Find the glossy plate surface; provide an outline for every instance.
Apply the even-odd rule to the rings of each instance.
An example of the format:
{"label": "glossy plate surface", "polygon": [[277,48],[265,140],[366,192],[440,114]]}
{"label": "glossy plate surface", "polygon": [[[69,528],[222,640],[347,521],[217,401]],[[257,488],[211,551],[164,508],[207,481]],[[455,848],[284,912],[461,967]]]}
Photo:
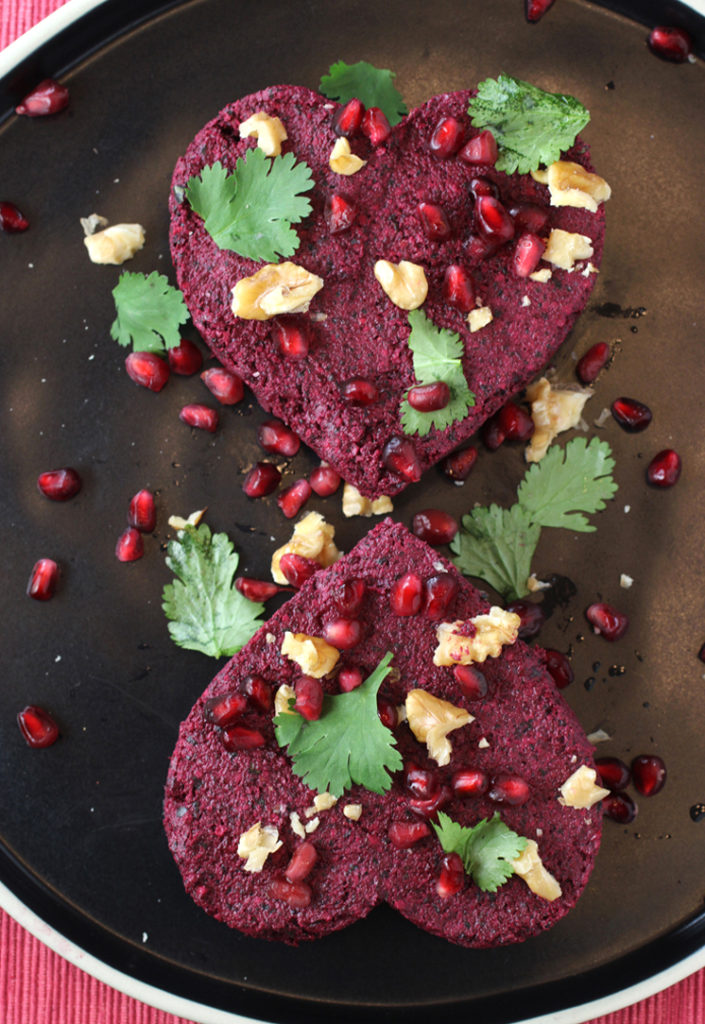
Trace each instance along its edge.
{"label": "glossy plate surface", "polygon": [[[436,1011],[471,1012],[488,1024],[562,1011],[623,990],[691,957],[705,945],[702,888],[705,822],[694,822],[689,809],[705,799],[701,644],[705,638],[702,526],[702,285],[701,170],[705,162],[705,80],[701,61],[678,66],[657,60],[645,47],[645,21],[687,23],[703,50],[703,18],[677,4],[618,4],[619,11],[578,0],[559,0],[537,26],[525,23],[521,0],[426,3],[234,3],[230,0],[196,0],[175,5],[106,2],[41,45],[0,80],[0,198],[14,200],[32,222],[26,234],[0,236],[3,289],[0,356],[0,510],[4,533],[2,604],[4,667],[0,701],[0,880],[44,922],[112,969],[207,1008],[274,1021],[306,1021],[314,1014],[345,1020],[426,1020]],[[533,566],[540,578],[563,576],[576,588],[553,608],[540,642],[571,653],[576,680],[565,693],[588,732],[602,727],[611,737],[599,750],[626,759],[657,751],[669,765],[668,783],[626,828],[606,821],[603,845],[591,883],[576,909],[551,932],[515,948],[477,952],[458,949],[418,931],[386,907],[332,938],[294,950],[247,939],[206,918],[185,896],[161,830],[162,786],[179,723],[220,665],[172,645],[161,608],[168,515],[208,507],[207,522],[232,536],[247,576],[266,577],[271,553],[292,531],[272,498],[253,504],[240,491],[244,470],[260,456],[254,428],[265,416],[251,400],[224,410],[215,436],[191,430],[177,419],[182,404],[210,398],[198,379],[174,377],[159,396],[137,388],[125,377],[124,352],[109,338],[118,268],[93,266],[85,255],[79,218],[93,213],[146,225],[148,243],[128,269],[170,274],[166,202],[172,166],[195,132],[229,100],[277,81],[316,87],[331,63],[342,58],[391,68],[408,105],[503,72],[576,96],[592,111],[588,137],[596,166],[612,185],[604,266],[591,302],[555,362],[560,380],[573,381],[575,357],[601,339],[613,346],[614,358],[586,409],[587,426],[613,446],[620,490],[590,535],[545,529]],[[394,516],[408,525],[416,510],[439,505],[460,516],[476,503],[511,505],[524,468],[521,449],[506,446],[493,454],[482,450],[473,475],[459,488],[434,469],[396,500]],[[129,498],[144,486],[157,492],[160,521],[141,561],[124,566],[113,557]],[[71,90],[71,109],[56,118],[30,121],[10,114],[21,94],[47,74],[60,75]],[[16,728],[15,713],[28,702],[48,706],[61,723],[62,739],[46,751],[29,750]],[[588,630],[583,608],[603,598],[630,614],[630,632],[613,646]],[[66,504],[50,503],[35,488],[41,470],[74,465],[85,480],[81,494]],[[42,556],[55,557],[64,571],[58,595],[45,605],[24,597],[31,566]],[[639,398],[655,413],[647,432],[629,435],[601,412],[619,395]],[[675,446],[685,465],[679,485],[666,492],[647,487],[643,473],[652,455]],[[338,544],[346,551],[368,530],[370,520],[342,518],[338,496],[309,503],[336,523]],[[318,461],[306,450],[288,464],[285,481],[307,473]],[[619,587],[623,572],[635,579],[631,589]]]}

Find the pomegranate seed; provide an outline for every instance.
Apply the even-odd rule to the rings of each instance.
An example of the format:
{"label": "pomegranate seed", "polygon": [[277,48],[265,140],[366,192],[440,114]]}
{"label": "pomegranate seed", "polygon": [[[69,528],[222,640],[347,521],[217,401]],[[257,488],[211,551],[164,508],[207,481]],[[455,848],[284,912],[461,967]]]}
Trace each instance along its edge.
{"label": "pomegranate seed", "polygon": [[338,583],[333,596],[336,607],[344,618],[353,618],[360,612],[366,592],[366,586],[363,580],[358,578],[354,578]]}
{"label": "pomegranate seed", "polygon": [[264,746],[266,741],[264,735],[258,730],[238,725],[232,725],[225,728],[220,734],[220,740],[225,749],[231,752],[239,750],[244,750],[255,749]]}
{"label": "pomegranate seed", "polygon": [[489,236],[482,236],[474,234],[468,234],[466,238],[464,249],[466,257],[473,265],[487,258],[495,253],[502,243],[490,238]]}
{"label": "pomegranate seed", "polygon": [[512,219],[500,201],[492,196],[480,195],[476,201],[475,209],[477,222],[481,232],[490,238],[499,242],[506,242],[513,238],[515,230]]}
{"label": "pomegranate seed", "polygon": [[273,335],[283,355],[295,359],[304,358],[309,352],[311,340],[309,323],[299,315],[291,315],[289,316],[282,316],[273,321]]}
{"label": "pomegranate seed", "polygon": [[144,554],[144,545],[142,534],[134,527],[130,526],[122,533],[118,539],[115,550],[115,556],[121,562],[130,562],[138,560],[142,558]]}
{"label": "pomegranate seed", "polygon": [[51,78],[47,78],[39,83],[15,108],[15,112],[19,115],[34,117],[58,113],[67,107],[69,102],[69,92],[67,88]]}
{"label": "pomegranate seed", "polygon": [[320,565],[316,561],[294,553],[285,553],[280,560],[280,570],[290,584],[296,588],[300,588],[314,573],[320,569]]}
{"label": "pomegranate seed", "polygon": [[606,640],[613,641],[619,640],[626,632],[628,625],[628,617],[604,602],[591,604],[586,611],[586,617],[593,627],[595,632],[603,636]]}
{"label": "pomegranate seed", "polygon": [[243,596],[249,600],[257,603],[266,601],[286,588],[269,581],[242,577],[238,577],[235,581],[235,587]]}
{"label": "pomegranate seed", "polygon": [[545,614],[540,605],[527,600],[519,599],[506,606],[506,610],[519,615],[521,621],[519,626],[518,635],[522,640],[531,640],[537,636],[544,624],[545,620]]}
{"label": "pomegranate seed", "polygon": [[75,469],[67,467],[60,469],[41,473],[38,478],[37,483],[39,490],[48,498],[55,501],[66,501],[73,497],[80,491],[82,484],[81,477]]}
{"label": "pomegranate seed", "polygon": [[652,419],[652,413],[649,407],[637,400],[625,397],[621,397],[614,400],[611,409],[614,418],[624,429],[630,432],[640,432],[648,427]]}
{"label": "pomegranate seed", "polygon": [[664,760],[657,755],[640,755],[631,762],[631,772],[633,784],[639,794],[646,797],[654,795],[661,791],[665,783],[667,774]]}
{"label": "pomegranate seed", "polygon": [[672,487],[676,484],[680,476],[682,465],[681,458],[674,449],[665,449],[658,453],[652,460],[646,470],[646,477],[649,484],[662,488]]}
{"label": "pomegranate seed", "polygon": [[383,111],[377,107],[370,107],[363,114],[360,127],[362,132],[369,140],[373,147],[377,147],[386,141],[389,137],[391,133],[391,128],[387,118]]}
{"label": "pomegranate seed", "polygon": [[330,234],[337,234],[348,230],[355,221],[357,209],[354,203],[348,198],[340,194],[333,194],[327,198],[324,209],[324,218]]}
{"label": "pomegranate seed", "polygon": [[441,159],[447,159],[455,155],[463,144],[464,132],[462,124],[455,117],[443,117],[436,126],[429,141],[429,147],[433,155]]}
{"label": "pomegranate seed", "polygon": [[444,276],[442,290],[443,299],[446,303],[464,313],[470,312],[475,306],[475,285],[472,277],[460,264],[451,264],[446,269]]}
{"label": "pomegranate seed", "polygon": [[283,490],[277,499],[277,503],[283,514],[288,518],[292,518],[297,515],[301,509],[309,499],[312,493],[312,489],[307,479],[301,477],[288,487]]}
{"label": "pomegranate seed", "polygon": [[281,479],[281,474],[279,470],[274,464],[267,462],[258,462],[246,475],[241,488],[249,498],[260,498],[270,494],[277,488]]}
{"label": "pomegranate seed", "polygon": [[360,641],[362,634],[362,627],[360,621],[353,619],[338,618],[329,622],[323,628],[323,637],[328,643],[340,650],[348,650],[356,646]]}
{"label": "pomegranate seed", "polygon": [[310,905],[312,898],[312,892],[309,886],[303,881],[291,881],[281,878],[275,878],[272,882],[270,888],[271,895],[276,899],[282,900],[295,910],[304,909]]}
{"label": "pomegranate seed", "polygon": [[545,649],[543,652],[543,661],[557,688],[562,689],[566,687],[572,683],[574,679],[574,673],[568,657],[563,653],[554,649]]}
{"label": "pomegranate seed", "polygon": [[414,762],[409,762],[405,767],[405,783],[406,787],[415,797],[426,800],[432,798],[437,794],[440,785],[438,777],[435,772],[420,767]]}
{"label": "pomegranate seed", "polygon": [[576,365],[576,373],[580,381],[584,384],[589,384],[595,381],[609,359],[610,355],[610,346],[605,342],[598,342],[591,347],[581,358]]}
{"label": "pomegranate seed", "polygon": [[370,405],[378,401],[380,396],[377,386],[371,381],[363,379],[354,379],[347,382],[343,387],[343,396],[345,400],[353,404],[364,406]]}
{"label": "pomegranate seed", "polygon": [[406,396],[410,406],[415,410],[426,413],[436,411],[444,408],[448,405],[451,396],[448,384],[444,381],[434,381],[424,384],[416,385],[410,388]]}
{"label": "pomegranate seed", "polygon": [[345,666],[339,670],[338,679],[339,689],[343,692],[349,692],[357,688],[363,681],[363,674],[361,670],[355,666]]}
{"label": "pomegranate seed", "polygon": [[323,463],[310,472],[309,477],[309,482],[312,489],[319,497],[328,497],[335,493],[338,489],[341,483],[341,477],[332,467]]}
{"label": "pomegranate seed", "polygon": [[492,779],[491,787],[488,794],[490,799],[498,803],[505,803],[516,806],[525,804],[530,796],[530,789],[528,783],[520,776],[506,773],[499,775]]}
{"label": "pomegranate seed", "polygon": [[274,701],[271,685],[259,675],[250,675],[244,680],[243,687],[244,692],[252,704],[259,710],[265,713],[271,711]]}
{"label": "pomegranate seed", "polygon": [[445,212],[441,206],[425,202],[420,202],[416,209],[424,233],[429,240],[440,242],[447,240],[451,234],[451,229]]}
{"label": "pomegranate seed", "polygon": [[35,600],[46,601],[53,597],[58,580],[58,565],[54,560],[47,558],[42,558],[35,563],[27,587],[27,595]]}
{"label": "pomegranate seed", "polygon": [[401,476],[406,482],[417,482],[421,477],[421,468],[414,444],[408,439],[397,436],[393,436],[386,444],[383,450],[382,459],[384,465],[389,471]]}
{"label": "pomegranate seed", "polygon": [[449,573],[442,572],[427,579],[424,585],[424,602],[423,611],[425,616],[433,621],[439,621],[447,617],[451,606],[458,592],[458,584],[455,578]]}
{"label": "pomegranate seed", "polygon": [[29,222],[15,205],[8,201],[0,201],[0,229],[8,233],[19,233],[23,232],[29,228]]}
{"label": "pomegranate seed", "polygon": [[498,157],[498,145],[491,131],[483,130],[476,136],[468,141],[461,150],[459,156],[465,162],[471,164],[483,164],[494,165]]}
{"label": "pomegranate seed", "polygon": [[55,743],[59,736],[59,728],[52,716],[42,707],[35,705],[29,705],[17,714],[17,722],[22,735],[28,745],[34,748],[46,748]]}
{"label": "pomegranate seed", "polygon": [[161,391],[168,381],[170,373],[168,362],[152,352],[138,351],[129,353],[125,360],[125,365],[128,375],[135,383],[155,392]]}
{"label": "pomegranate seed", "polygon": [[353,98],[348,101],[335,112],[333,119],[333,129],[336,135],[350,136],[360,129],[365,107],[358,98]]}
{"label": "pomegranate seed", "polygon": [[190,427],[200,429],[214,434],[217,429],[219,421],[218,412],[214,409],[198,403],[192,403],[182,407],[179,414],[179,419]]}
{"label": "pomegranate seed", "polygon": [[422,580],[415,572],[409,572],[400,577],[393,583],[390,594],[390,602],[393,612],[400,617],[407,617],[417,614],[422,606],[424,589]]}
{"label": "pomegranate seed", "polygon": [[453,671],[454,676],[459,685],[462,692],[467,699],[472,700],[477,700],[483,698],[488,693],[488,685],[487,680],[483,672],[478,668],[472,665],[455,665]]}
{"label": "pomegranate seed", "polygon": [[478,453],[475,447],[471,446],[452,453],[444,458],[441,464],[443,472],[452,480],[456,482],[463,482],[468,476],[472,470],[476,462]]}
{"label": "pomegranate seed", "polygon": [[549,226],[550,216],[549,212],[546,208],[534,203],[516,203],[508,207],[507,211],[514,221],[515,229],[520,232],[525,232],[540,236],[546,232]]}
{"label": "pomegranate seed", "polygon": [[458,531],[458,523],[451,514],[443,510],[434,508],[421,511],[414,515],[412,521],[412,532],[422,540],[433,546],[438,546],[451,543]]}
{"label": "pomegranate seed", "polygon": [[444,784],[439,787],[437,792],[432,797],[426,798],[411,798],[408,803],[411,811],[421,817],[428,819],[435,819],[439,811],[449,803],[452,798],[452,791],[449,786]]}
{"label": "pomegranate seed", "polygon": [[156,527],[156,507],[153,494],[148,489],[142,489],[134,495],[130,501],[128,509],[128,524],[143,533],[152,533]]}
{"label": "pomegranate seed", "polygon": [[408,849],[430,834],[430,826],[424,821],[416,821],[412,822],[400,821],[393,821],[390,825],[388,831],[388,836],[392,845],[399,849]]}
{"label": "pomegranate seed", "polygon": [[486,421],[481,427],[480,434],[483,443],[488,450],[495,451],[504,443],[506,436],[500,425],[498,415],[496,414]]}
{"label": "pomegranate seed", "polygon": [[380,695],[377,699],[377,708],[378,718],[385,727],[391,731],[398,725],[398,714],[396,705],[390,700]]}
{"label": "pomegranate seed", "polygon": [[315,846],[309,841],[304,841],[295,849],[293,854],[285,871],[285,877],[290,882],[300,882],[309,876],[315,865],[318,858],[317,852]]}
{"label": "pomegranate seed", "polygon": [[465,882],[465,872],[463,862],[458,853],[453,852],[444,855],[441,861],[441,868],[436,887],[438,895],[444,900],[457,894],[463,889]]}
{"label": "pomegranate seed", "polygon": [[464,797],[485,795],[489,788],[489,778],[486,772],[478,769],[468,767],[458,770],[453,776],[451,782],[452,789],[456,796]]}
{"label": "pomegranate seed", "polygon": [[622,792],[615,792],[604,798],[602,805],[604,815],[613,820],[621,824],[628,824],[634,820],[638,812],[637,806],[633,799],[626,793]]}
{"label": "pomegranate seed", "polygon": [[232,692],[207,698],[203,706],[203,718],[208,722],[222,728],[231,727],[241,716],[247,707],[247,699],[243,694]]}
{"label": "pomegranate seed", "polygon": [[537,23],[553,4],[555,0],[525,0],[525,12],[527,21],[531,23]]}
{"label": "pomegranate seed", "polygon": [[308,721],[319,719],[321,713],[324,694],[321,682],[312,676],[303,675],[295,682],[294,689],[296,697],[294,709]]}
{"label": "pomegranate seed", "polygon": [[602,786],[612,791],[618,791],[627,787],[631,780],[631,774],[629,768],[621,759],[611,756],[595,759],[595,766]]}
{"label": "pomegranate seed", "polygon": [[182,338],[178,346],[173,346],[167,349],[168,362],[172,372],[184,376],[190,376],[199,372],[203,364],[203,356],[197,345],[189,339]]}
{"label": "pomegranate seed", "polygon": [[533,436],[535,428],[534,422],[528,411],[516,403],[509,400],[496,414],[498,425],[506,440],[511,441],[526,442]]}
{"label": "pomegranate seed", "polygon": [[475,200],[481,196],[489,196],[499,199],[499,188],[494,182],[487,178],[482,176],[476,176],[471,179],[468,187]]}
{"label": "pomegranate seed", "polygon": [[289,457],[294,456],[300,448],[300,439],[296,433],[278,420],[268,420],[259,425],[257,429],[257,438],[260,445],[265,451]]}
{"label": "pomegranate seed", "polygon": [[516,275],[523,278],[527,277],[535,271],[545,251],[545,242],[535,234],[524,232],[517,240],[513,258],[513,267]]}
{"label": "pomegranate seed", "polygon": [[692,52],[692,41],[690,36],[684,29],[670,26],[656,26],[648,36],[648,45],[652,52],[663,59],[678,63],[686,61]]}
{"label": "pomegranate seed", "polygon": [[222,405],[233,405],[239,403],[244,396],[244,384],[240,378],[226,369],[219,367],[212,367],[201,373],[201,379],[209,390]]}

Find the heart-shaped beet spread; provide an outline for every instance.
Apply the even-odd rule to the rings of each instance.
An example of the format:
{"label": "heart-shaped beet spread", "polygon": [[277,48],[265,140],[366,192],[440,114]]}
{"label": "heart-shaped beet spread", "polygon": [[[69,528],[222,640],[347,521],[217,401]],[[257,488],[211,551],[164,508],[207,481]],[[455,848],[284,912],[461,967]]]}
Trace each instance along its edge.
{"label": "heart-shaped beet spread", "polygon": [[[566,336],[589,298],[603,250],[604,211],[551,205],[549,189],[529,175],[505,175],[490,164],[469,163],[457,147],[441,154],[430,144],[440,123],[451,117],[461,126],[460,143],[479,135],[468,116],[469,90],[436,96],[409,114],[376,147],[361,133],[350,136],[350,149],[366,163],[351,176],[333,172],[329,162],[336,141],[335,118],[340,106],[307,88],[283,86],[266,89],[229,105],[197,135],[175,167],[170,203],[172,253],[178,280],[194,322],[217,358],[246,381],[263,407],[282,419],[323,459],[367,497],[396,493],[461,443],[544,367]],[[280,148],[311,168],[314,184],[308,194],[313,211],[297,228],[300,245],[291,260],[324,281],[306,311],[260,320],[243,319],[232,312],[233,287],[262,268],[263,263],[218,247],[186,197],[188,182],[218,161],[232,173],[239,158],[258,145],[255,138],[240,138],[239,124],[261,112],[280,119],[288,136]],[[462,344],[462,371],[475,402],[461,419],[442,429],[405,433],[399,409],[410,387],[418,383],[410,347],[410,315],[390,299],[374,275],[377,261],[410,262],[422,268],[429,290],[419,312],[435,328],[455,332]],[[592,253],[568,269],[540,260],[538,279],[523,272],[533,266],[530,254],[522,261],[521,239],[527,234],[543,243],[554,229],[584,236]],[[579,138],[564,158],[590,168],[588,151]],[[468,320],[468,295],[471,309],[481,308],[480,324]],[[365,382],[363,390],[345,387],[356,380]]]}
{"label": "heart-shaped beet spread", "polygon": [[[451,564],[400,525],[386,519],[329,569],[317,571],[218,674],[183,722],[167,778],[164,819],[168,842],[189,894],[207,913],[249,935],[293,943],[326,935],[364,917],[381,900],[421,927],[460,945],[482,947],[520,941],[555,924],[575,903],[587,882],[600,843],[601,817],[591,744],[544,666],[543,653],[516,638],[518,618],[498,609],[486,634],[488,604]],[[292,728],[318,729],[303,761],[273,718],[283,697],[283,717]],[[386,663],[385,676],[370,706],[349,705]],[[486,834],[466,863],[462,837],[492,827],[494,839]],[[439,656],[442,623],[451,623],[455,655]],[[302,715],[291,715],[284,685],[292,688]],[[467,665],[467,644],[477,643],[483,637],[487,659],[476,646]],[[327,694],[316,718],[315,692]],[[359,773],[372,773],[374,793]]]}

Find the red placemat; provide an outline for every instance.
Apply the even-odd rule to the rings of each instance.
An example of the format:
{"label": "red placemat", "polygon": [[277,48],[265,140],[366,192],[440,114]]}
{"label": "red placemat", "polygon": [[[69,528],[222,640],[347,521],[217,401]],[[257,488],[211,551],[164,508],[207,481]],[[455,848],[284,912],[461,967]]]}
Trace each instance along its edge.
{"label": "red placemat", "polygon": [[[5,1024],[191,1024],[183,1019],[148,1006],[107,986],[60,957],[0,909],[0,1023]],[[626,1009],[597,1018],[586,1024],[705,1024],[705,969],[671,987]],[[67,0],[0,0],[0,50],[42,19],[63,5]]]}

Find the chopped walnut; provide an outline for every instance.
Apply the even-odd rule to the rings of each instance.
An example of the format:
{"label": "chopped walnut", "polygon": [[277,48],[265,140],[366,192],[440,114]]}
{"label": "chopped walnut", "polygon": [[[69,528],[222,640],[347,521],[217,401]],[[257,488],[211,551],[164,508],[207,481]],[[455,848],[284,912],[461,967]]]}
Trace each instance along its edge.
{"label": "chopped walnut", "polygon": [[577,385],[553,386],[545,376],[527,387],[527,398],[531,405],[531,416],[535,426],[534,433],[525,452],[526,462],[538,462],[545,454],[550,444],[560,432],[579,426],[584,406],[594,392],[588,388],[582,388]]}
{"label": "chopped walnut", "polygon": [[452,749],[450,742],[447,738],[448,733],[475,720],[467,711],[437,697],[422,689],[413,689],[406,696],[406,708],[408,724],[417,740],[426,743],[429,755],[441,766],[449,764]]}
{"label": "chopped walnut", "polygon": [[343,815],[348,819],[356,821],[360,819],[363,809],[361,804],[346,804],[343,808]]}
{"label": "chopped walnut", "polygon": [[467,319],[471,333],[478,331],[492,322],[493,318],[492,310],[484,305],[470,311],[467,316]]}
{"label": "chopped walnut", "polygon": [[596,212],[600,203],[610,199],[611,188],[604,179],[595,173],[587,171],[583,166],[575,162],[559,160],[550,165],[545,171],[531,173],[535,180],[548,185],[551,199],[551,205],[555,207],[564,206],[587,209],[591,212]]}
{"label": "chopped walnut", "polygon": [[609,790],[602,788],[596,784],[597,775],[596,770],[585,765],[581,765],[577,770],[570,775],[560,788],[561,795],[557,800],[563,806],[581,809],[588,809],[609,795]]}
{"label": "chopped walnut", "polygon": [[285,585],[288,581],[279,568],[281,557],[287,553],[297,554],[315,561],[323,568],[330,567],[341,555],[333,540],[335,531],[334,526],[326,522],[320,513],[310,512],[295,525],[292,536],[288,542],[273,553],[271,564],[271,573],[275,582]]}
{"label": "chopped walnut", "polygon": [[562,229],[554,228],[551,232],[542,258],[557,268],[570,271],[577,261],[590,258],[593,254],[592,240],[587,236],[578,233],[568,232]]}
{"label": "chopped walnut", "polygon": [[266,264],[252,275],[239,280],[232,290],[232,301],[231,308],[234,315],[240,319],[263,321],[285,313],[302,313],[307,311],[311,301],[324,284],[321,278],[290,261],[286,261],[279,264]]}
{"label": "chopped walnut", "polygon": [[278,836],[278,828],[267,825],[263,826],[258,822],[240,836],[237,851],[238,857],[245,860],[244,870],[251,872],[258,872],[262,870],[268,856],[280,848],[282,844]]}
{"label": "chopped walnut", "polygon": [[366,162],[351,152],[350,144],[345,137],[340,137],[336,141],[330,154],[329,161],[330,169],[335,173],[346,176],[350,176],[356,173],[364,167]]}
{"label": "chopped walnut", "polygon": [[535,840],[529,839],[525,848],[519,857],[511,862],[516,874],[523,879],[533,893],[551,902],[557,899],[563,894],[559,883],[556,879],[544,866],[538,852],[538,846]]}
{"label": "chopped walnut", "polygon": [[91,261],[97,264],[112,265],[119,265],[130,259],[144,246],[145,238],[144,228],[139,224],[120,223],[84,236],[84,242]]}
{"label": "chopped walnut", "polygon": [[374,266],[374,274],[385,293],[397,307],[406,310],[412,310],[421,306],[427,297],[428,285],[423,267],[407,260],[403,260],[396,264],[386,260],[378,260]]}
{"label": "chopped walnut", "polygon": [[340,652],[320,637],[315,637],[304,634],[296,634],[286,631],[281,646],[281,653],[298,664],[304,674],[317,678],[327,675],[334,667],[340,656]]}
{"label": "chopped walnut", "polygon": [[388,496],[383,495],[375,499],[369,499],[363,496],[353,485],[346,482],[343,489],[342,504],[342,512],[345,517],[360,516],[369,517],[373,515],[380,515],[389,513],[393,511],[392,501]]}
{"label": "chopped walnut", "polygon": [[288,684],[281,684],[276,691],[274,699],[274,714],[293,713],[292,708],[289,702],[296,700],[296,695],[293,687]]}
{"label": "chopped walnut", "polygon": [[434,654],[434,665],[449,666],[484,662],[489,657],[499,657],[503,645],[513,644],[516,640],[521,619],[518,615],[496,606],[492,606],[489,612],[475,617],[469,621],[474,628],[474,635],[468,635],[467,623],[461,620],[450,623],[441,623],[437,628],[438,645]]}
{"label": "chopped walnut", "polygon": [[263,111],[258,111],[239,125],[239,133],[241,138],[256,137],[258,146],[268,157],[281,156],[281,143],[287,140],[288,136],[285,128],[279,117],[273,117]]}

